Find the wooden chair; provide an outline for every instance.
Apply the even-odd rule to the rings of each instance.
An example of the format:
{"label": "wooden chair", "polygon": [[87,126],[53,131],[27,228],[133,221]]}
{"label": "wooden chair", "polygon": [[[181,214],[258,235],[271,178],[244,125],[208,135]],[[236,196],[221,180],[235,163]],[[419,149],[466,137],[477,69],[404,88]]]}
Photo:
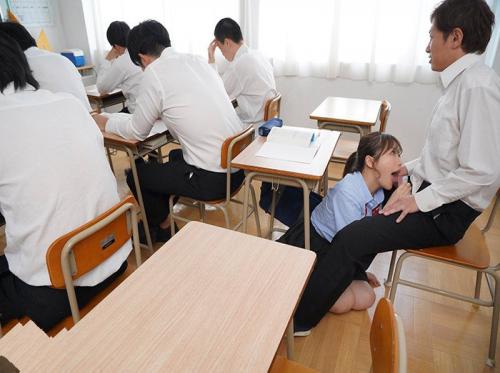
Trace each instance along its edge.
{"label": "wooden chair", "polygon": [[[428,248],[417,250],[406,250],[397,261],[395,272],[394,267],[397,251],[393,251],[388,276],[385,285],[391,287],[390,298],[394,302],[398,285],[403,285],[411,287],[482,306],[493,307],[489,351],[486,364],[492,368],[495,364],[495,355],[500,307],[500,276],[498,272],[500,268],[500,263],[490,266],[490,259],[489,250],[485,240],[484,235],[492,225],[499,204],[500,188],[497,193],[485,227],[481,230],[476,223],[472,224],[466,232],[463,238],[455,245]],[[474,297],[467,296],[450,291],[399,278],[404,261],[411,257],[416,257],[476,271],[476,283]],[[483,272],[488,284],[491,300],[483,300],[480,296],[481,282]]]}
{"label": "wooden chair", "polygon": [[[356,152],[359,143],[359,139],[348,139],[342,134],[335,148],[332,158],[332,163],[338,163],[345,164],[349,156],[354,152]],[[387,100],[383,100],[381,106],[379,118],[380,124],[379,128],[379,132],[385,132],[389,115],[391,110],[391,104]],[[329,180],[341,180],[338,178],[330,177]]]}
{"label": "wooden chair", "polygon": [[264,121],[267,121],[273,118],[279,117],[280,113],[281,97],[282,97],[280,93],[277,93],[274,97],[268,100],[265,105],[264,114]]}
{"label": "wooden chair", "polygon": [[[77,301],[73,282],[99,265],[109,258],[131,238],[135,252],[137,266],[141,265],[141,256],[137,224],[137,217],[138,209],[137,204],[133,196],[129,195],[120,202],[91,221],[56,239],[49,247],[46,254],[46,261],[51,283],[54,288],[66,289],[70,305],[72,316],[64,319],[48,332],[49,336],[55,335],[64,328],[69,329],[80,320],[82,315],[86,314],[125,279],[132,271],[130,267],[97,295],[80,310]],[[23,324],[29,321],[29,317],[24,317],[19,320],[12,320],[2,327],[2,333],[6,333],[19,322]]]}
{"label": "wooden chair", "polygon": [[318,373],[318,371],[304,366],[294,361],[289,360],[283,356],[276,355],[270,368],[268,373]]}
{"label": "wooden chair", "polygon": [[[226,196],[224,199],[205,201],[184,197],[180,197],[179,201],[186,206],[199,208],[200,212],[200,220],[205,223],[205,209],[207,205],[211,206],[223,212],[225,220],[226,228],[231,229],[229,215],[227,209],[228,205],[232,202],[243,205],[243,202],[236,199],[236,195],[244,185],[244,182],[233,192],[231,192],[231,162],[236,156],[252,142],[254,132],[253,125],[251,125],[240,133],[234,136],[227,138],[222,145],[221,150],[221,160],[220,164],[222,168],[226,169]],[[169,199],[169,206],[170,222],[172,237],[175,233],[175,220],[189,222],[190,220],[174,213],[174,199],[178,196],[171,195]],[[261,236],[261,232],[255,191],[252,185],[250,185],[252,200],[252,205],[248,216],[254,213],[256,222],[258,235]],[[242,224],[242,220],[232,229],[237,230]]]}
{"label": "wooden chair", "polygon": [[376,308],[370,331],[370,345],[372,360],[372,372],[377,373],[406,373],[407,369],[406,343],[404,330],[401,319],[394,311],[392,303],[386,298],[381,298]]}

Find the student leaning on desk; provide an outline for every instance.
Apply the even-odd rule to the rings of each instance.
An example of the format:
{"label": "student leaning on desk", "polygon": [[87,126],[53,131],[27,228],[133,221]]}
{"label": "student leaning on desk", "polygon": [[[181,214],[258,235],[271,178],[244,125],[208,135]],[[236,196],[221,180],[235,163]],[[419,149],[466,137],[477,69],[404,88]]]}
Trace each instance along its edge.
{"label": "student leaning on desk", "polygon": [[71,61],[62,55],[44,50],[36,47],[36,42],[27,30],[19,23],[8,22],[0,23],[0,30],[11,36],[19,45],[23,51],[33,72],[34,77],[37,81],[42,89],[46,89],[54,93],[61,92],[66,92],[71,94],[79,100],[84,106],[87,111],[91,111],[91,109],[82,80],[81,75]]}
{"label": "student leaning on desk", "polygon": [[[101,115],[93,115],[94,119],[101,129],[121,136],[125,138],[142,140],[148,136],[155,122],[159,119],[166,125],[172,135],[180,142],[182,150],[175,150],[170,153],[168,162],[163,164],[138,162],[137,171],[148,221],[151,227],[153,240],[166,241],[170,237],[168,200],[170,195],[186,196],[201,200],[211,200],[223,198],[226,193],[226,170],[220,167],[221,147],[225,139],[242,131],[243,127],[233,108],[219,76],[204,60],[196,56],[179,53],[172,48],[168,32],[162,24],[149,19],[130,30],[128,45],[128,51],[133,62],[144,69],[143,81],[135,112],[131,115],[113,114],[108,118]],[[244,175],[242,171],[237,171],[231,178],[233,191],[243,182]],[[127,181],[128,185],[135,194],[132,176],[128,174]]]}
{"label": "student leaning on desk", "polygon": [[[45,260],[46,252],[54,240],[101,214],[119,201],[116,182],[103,151],[103,137],[86,110],[75,97],[66,93],[55,93],[39,88],[39,84],[33,76],[24,54],[14,39],[0,31],[0,212],[6,219],[5,233],[6,241],[5,256],[0,256],[0,322],[5,323],[10,319],[28,316],[42,329],[48,330],[71,313],[65,289],[52,289]],[[76,281],[76,294],[81,307],[126,269],[126,261],[132,245],[128,242],[105,262]],[[35,157],[26,148],[36,153]]]}

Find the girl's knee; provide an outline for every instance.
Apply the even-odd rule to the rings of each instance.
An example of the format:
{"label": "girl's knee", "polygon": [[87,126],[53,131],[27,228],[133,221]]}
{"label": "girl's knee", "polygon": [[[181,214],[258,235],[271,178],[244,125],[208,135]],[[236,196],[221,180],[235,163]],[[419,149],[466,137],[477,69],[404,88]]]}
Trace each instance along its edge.
{"label": "girl's knee", "polygon": [[330,308],[330,312],[337,314],[340,314],[348,312],[353,308],[355,301],[355,297],[353,292],[351,288],[352,284],[342,293],[342,294],[332,307]]}
{"label": "girl's knee", "polygon": [[363,310],[367,309],[373,305],[376,299],[375,293],[373,289],[366,281],[362,281],[356,280],[351,284],[354,300],[354,304],[352,308],[356,310]]}

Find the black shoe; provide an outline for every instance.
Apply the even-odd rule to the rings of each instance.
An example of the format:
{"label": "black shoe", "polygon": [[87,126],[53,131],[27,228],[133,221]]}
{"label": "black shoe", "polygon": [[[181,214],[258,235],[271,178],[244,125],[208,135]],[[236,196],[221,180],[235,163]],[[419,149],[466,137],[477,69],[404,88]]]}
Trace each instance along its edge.
{"label": "black shoe", "polygon": [[[138,224],[139,240],[141,244],[147,245],[147,241],[144,226],[142,221],[141,220]],[[156,241],[157,229],[150,227],[149,230],[152,243],[153,245]]]}
{"label": "black shoe", "polygon": [[[158,228],[156,232],[156,242],[167,242],[171,237],[171,229],[169,226],[167,229],[163,229],[159,227]],[[175,231],[176,233],[179,229],[178,227],[174,222]]]}

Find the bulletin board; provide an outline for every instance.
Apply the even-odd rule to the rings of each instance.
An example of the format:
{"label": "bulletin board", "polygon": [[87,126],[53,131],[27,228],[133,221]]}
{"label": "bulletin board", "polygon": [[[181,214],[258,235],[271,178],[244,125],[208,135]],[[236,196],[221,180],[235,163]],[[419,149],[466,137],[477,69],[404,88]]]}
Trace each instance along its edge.
{"label": "bulletin board", "polygon": [[48,26],[54,24],[53,13],[54,15],[53,0],[0,0],[0,11],[2,19],[5,20],[7,13],[7,9],[10,9],[24,26],[32,27],[37,26]]}

